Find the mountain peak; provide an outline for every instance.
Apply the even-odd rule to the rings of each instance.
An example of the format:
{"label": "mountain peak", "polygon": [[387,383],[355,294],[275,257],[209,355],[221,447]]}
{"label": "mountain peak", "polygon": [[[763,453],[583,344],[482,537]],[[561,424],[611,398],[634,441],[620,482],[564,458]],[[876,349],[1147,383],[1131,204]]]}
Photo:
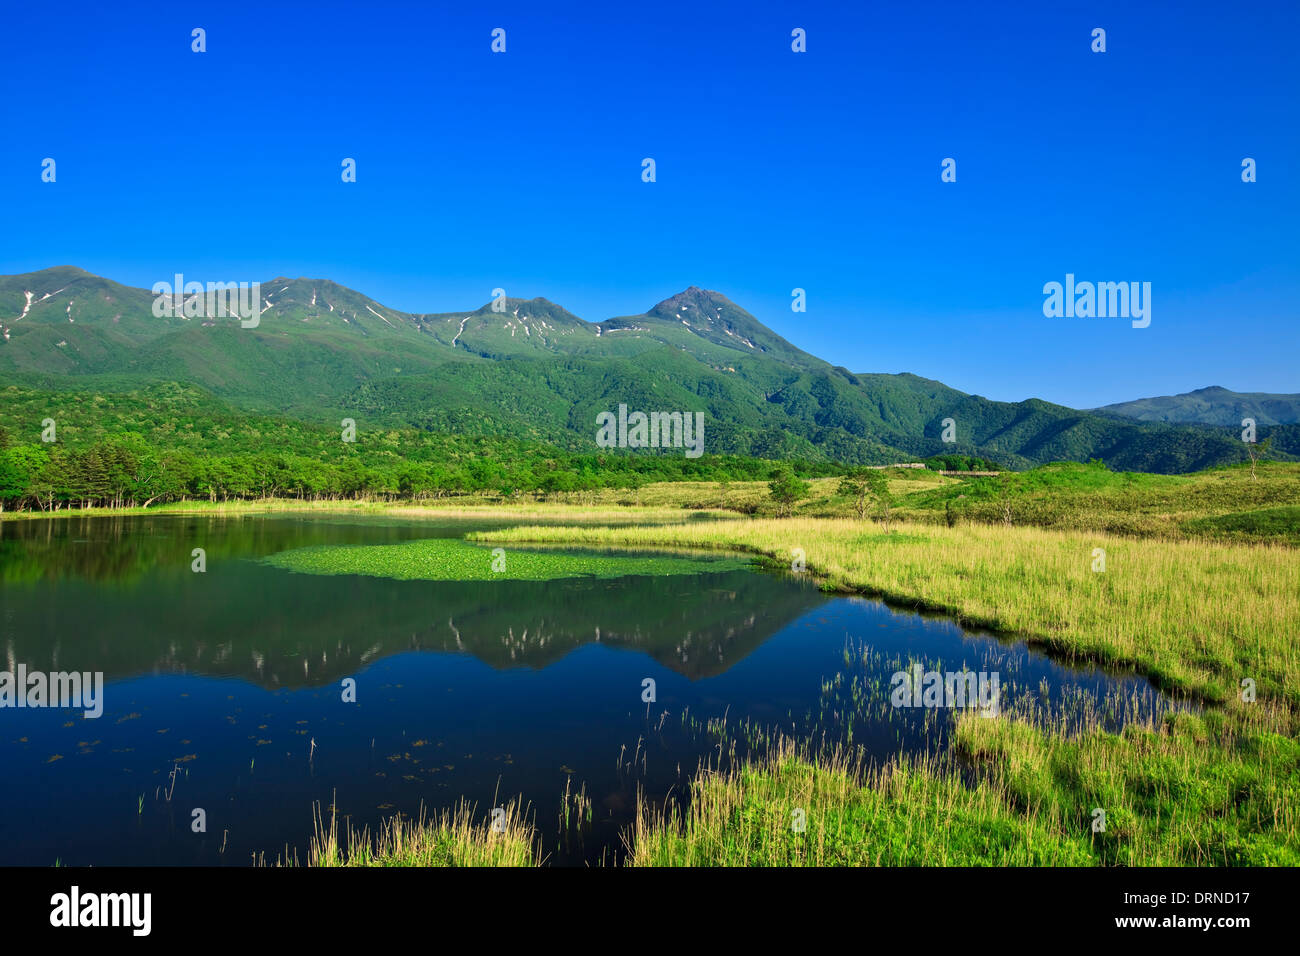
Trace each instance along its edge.
{"label": "mountain peak", "polygon": [[1180,394],[1151,397],[1105,406],[1100,411],[1135,419],[1139,421],[1184,424],[1200,424],[1231,428],[1240,428],[1246,418],[1254,418],[1259,426],[1293,425],[1300,421],[1300,394],[1241,393],[1219,386],[1208,386]]}
{"label": "mountain peak", "polygon": [[92,278],[97,279],[101,278],[79,267],[71,265],[60,265],[25,274],[16,274],[12,276],[3,276],[3,278],[16,278],[21,275],[28,278],[35,283],[45,279],[60,279],[64,281],[86,278]]}
{"label": "mountain peak", "polygon": [[[516,318],[544,320],[575,326],[584,326],[589,324],[571,313],[563,307],[543,297],[534,297],[530,299],[507,297],[502,300],[491,300],[469,314],[489,318],[497,314]],[[504,308],[499,307],[504,302]]]}
{"label": "mountain peak", "polygon": [[648,314],[666,318],[679,318],[678,313],[686,313],[691,310],[695,310],[697,314],[716,317],[716,313],[723,312],[728,309],[744,312],[725,296],[718,292],[691,285],[686,289],[656,304]]}

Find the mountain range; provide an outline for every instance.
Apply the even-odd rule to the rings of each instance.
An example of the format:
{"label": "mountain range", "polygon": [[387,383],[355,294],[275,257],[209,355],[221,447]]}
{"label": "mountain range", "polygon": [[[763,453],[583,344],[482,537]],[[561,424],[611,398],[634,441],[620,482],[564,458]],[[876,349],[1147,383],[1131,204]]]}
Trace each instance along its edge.
{"label": "mountain range", "polygon": [[1104,406],[1096,411],[1149,422],[1196,423],[1239,429],[1244,418],[1253,418],[1257,425],[1293,425],[1300,421],[1300,394],[1237,393],[1218,386],[1211,386],[1178,395],[1153,397]]}
{"label": "mountain range", "polygon": [[[236,318],[155,317],[153,292],[117,283],[72,266],[0,278],[0,373],[6,383],[60,391],[122,391],[160,382],[193,384],[238,407],[320,423],[352,416],[359,426],[399,427],[534,440],[573,450],[595,451],[596,415],[625,403],[631,410],[705,411],[707,452],[880,464],[944,453],[979,455],[1013,468],[1058,460],[1102,460],[1115,469],[1178,473],[1244,459],[1239,420],[1253,409],[1262,435],[1273,435],[1275,458],[1300,458],[1300,395],[1239,394],[1216,388],[1081,411],[1043,401],[997,402],[912,374],[855,373],[803,352],[720,293],[691,287],[641,314],[588,322],[545,298],[501,298],[470,311],[422,313],[401,312],[329,280],[278,278],[261,284],[261,314],[257,328],[242,328]],[[943,442],[944,419],[955,422],[955,442]]]}

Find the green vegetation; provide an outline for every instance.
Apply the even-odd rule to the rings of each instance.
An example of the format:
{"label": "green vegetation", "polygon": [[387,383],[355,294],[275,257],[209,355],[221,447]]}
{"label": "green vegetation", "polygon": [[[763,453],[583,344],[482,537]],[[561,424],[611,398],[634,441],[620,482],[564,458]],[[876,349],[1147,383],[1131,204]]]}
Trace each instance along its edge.
{"label": "green vegetation", "polygon": [[858,469],[843,477],[836,489],[837,495],[847,498],[851,501],[855,512],[860,519],[866,518],[870,506],[873,501],[883,520],[887,521],[895,499],[889,488],[889,482],[883,471],[876,470]]}
{"label": "green vegetation", "polygon": [[[935,523],[906,522],[903,534],[882,534],[857,519],[800,517],[615,528],[521,527],[473,536],[484,541],[746,549],[785,567],[791,547],[804,548],[808,566],[832,586],[867,592],[1021,637],[1072,661],[1135,669],[1169,692],[1201,701],[1203,708],[1130,724],[1119,734],[1093,720],[1080,731],[1008,709],[994,718],[958,717],[950,753],[859,769],[838,755],[788,745],[721,774],[704,772],[694,782],[687,818],[664,818],[644,810],[630,842],[640,865],[909,864],[1298,865],[1300,859],[1300,748],[1296,742],[1300,697],[1300,552],[1286,545],[1185,540],[1191,507],[1239,507],[1241,500],[1293,493],[1298,468],[1273,464],[1252,483],[1247,468],[1230,468],[1184,479],[1113,475],[1098,467],[1059,468],[1001,479],[915,484],[913,509]],[[1088,505],[1072,514],[1073,530],[1004,524],[995,517],[1010,501],[1013,513],[1061,523],[1059,510],[1025,512],[1047,487]],[[973,504],[995,503],[989,523],[940,524],[940,505],[975,482],[988,482]],[[1270,521],[1253,523],[1249,533],[1266,533],[1294,518],[1286,507]],[[1099,806],[1107,811],[1107,830],[1093,835],[1089,815]],[[789,826],[794,807],[806,809],[808,828],[800,835]],[[1106,551],[1106,571],[1092,571],[1095,547]],[[1242,698],[1246,678],[1255,683],[1258,699]],[[1134,506],[1146,513],[1143,523],[1124,520]],[[1123,538],[1101,530],[1119,523],[1129,530]],[[1233,521],[1220,519],[1219,533],[1233,532]]]}
{"label": "green vegetation", "polygon": [[965,471],[997,471],[1001,470],[997,464],[987,459],[975,456],[955,454],[943,454],[933,456],[926,460],[926,467],[932,470]]}
{"label": "green vegetation", "polygon": [[1227,538],[1254,539],[1273,539],[1300,545],[1300,504],[1242,512],[1237,512],[1214,517],[1185,521],[1183,527],[1188,533]]}
{"label": "green vegetation", "polygon": [[[402,514],[492,513],[589,519],[583,527],[522,527],[475,535],[476,544],[437,538],[382,546],[293,548],[266,561],[302,573],[451,581],[693,573],[740,565],[679,556],[589,555],[509,549],[504,572],[493,572],[493,543],[614,548],[693,548],[754,554],[785,568],[795,547],[828,587],[868,593],[1017,635],[1068,660],[1135,670],[1196,707],[1113,734],[1097,723],[1070,732],[1021,712],[955,719],[950,753],[867,768],[840,754],[785,744],[725,772],[699,775],[685,819],[642,813],[632,838],[634,864],[1300,864],[1300,633],[1300,432],[1287,396],[1261,396],[1259,446],[1244,446],[1230,395],[1128,403],[1147,423],[1040,402],[995,403],[913,375],[858,375],[799,351],[721,295],[692,288],[638,316],[591,324],[542,299],[507,301],[508,312],[398,313],[329,281],[283,280],[260,327],[151,318],[149,295],[68,268],[0,280],[0,309],[18,315],[32,289],[40,296],[0,349],[0,508],[62,513],[92,507],[257,508],[374,510],[373,502],[411,502]],[[513,808],[505,834],[490,831],[463,806],[432,821],[391,821],[376,837],[319,825],[311,865],[537,865],[534,834]],[[706,409],[708,455],[595,451],[595,414],[622,403],[639,409]],[[95,554],[117,574],[147,564],[149,556]],[[858,471],[856,465],[921,461],[927,469]],[[942,419],[959,422],[957,445],[940,441]],[[1092,808],[1107,809],[1107,832],[1090,833]],[[997,477],[944,477],[936,472],[997,470]],[[356,442],[341,441],[341,419],[356,420]],[[793,808],[807,810],[807,831],[789,827]],[[40,440],[44,419],[56,421],[57,442]],[[1258,701],[1242,700],[1243,680],[1257,684]],[[6,575],[43,573],[16,561]],[[716,520],[680,521],[685,508]],[[1097,548],[1105,552],[1105,572],[1092,570]],[[1243,463],[1267,447],[1273,460]]]}
{"label": "green vegetation", "polygon": [[[577,454],[534,442],[434,434],[412,429],[357,430],[355,443],[342,441],[342,429],[235,411],[195,388],[161,384],[138,392],[93,394],[44,392],[10,386],[0,391],[0,508],[50,511],[70,507],[144,505],[197,499],[212,502],[246,499],[291,498],[306,501],[364,499],[424,501],[454,496],[589,495],[605,488],[632,492],[643,483],[680,480],[756,480],[767,477],[773,462],[736,457],[601,453]],[[788,466],[806,476],[837,474],[843,465],[793,461]],[[41,423],[47,416],[56,420],[56,443],[40,441]]]}
{"label": "green vegetation", "polygon": [[492,550],[455,539],[434,538],[389,545],[361,546],[317,546],[281,552],[262,560],[269,565],[301,573],[322,574],[357,574],[406,580],[468,581],[505,580],[547,580],[572,577],[614,578],[635,575],[663,576],[737,570],[749,566],[750,560],[691,556],[606,554],[515,550],[495,556]]}
{"label": "green vegetation", "polygon": [[[1009,718],[959,717],[953,752],[938,757],[902,759],[863,772],[841,756],[802,752],[786,742],[767,755],[723,773],[704,771],[693,780],[686,819],[675,813],[666,817],[643,806],[630,840],[635,866],[1213,866],[1300,866],[1300,743],[1279,733],[1250,731],[1239,738],[1223,716],[1180,714],[1164,725],[1131,725],[1118,736],[1094,728],[1074,737]],[[1106,831],[1092,833],[1093,809],[1106,810]],[[795,810],[803,810],[805,830],[792,828]]]}
{"label": "green vegetation", "polygon": [[1257,466],[1257,480],[1251,480],[1249,465],[1237,465],[1184,476],[1169,476],[1112,472],[1100,463],[1047,465],[1025,473],[1005,473],[996,477],[962,479],[922,488],[900,498],[900,512],[921,521],[938,521],[954,511],[962,520],[1064,529],[1095,530],[1115,534],[1177,538],[1210,537],[1300,544],[1300,525],[1293,504],[1300,499],[1300,467],[1290,463],[1262,462]]}
{"label": "green vegetation", "polygon": [[1179,395],[1147,398],[1106,406],[1098,411],[1149,422],[1196,423],[1239,429],[1244,417],[1254,418],[1258,425],[1295,424],[1300,421],[1300,394],[1237,393],[1215,385]]}
{"label": "green vegetation", "polygon": [[[1289,547],[1123,538],[1101,533],[968,524],[956,526],[903,524],[904,534],[882,534],[854,519],[792,518],[618,527],[526,526],[472,534],[471,539],[499,543],[561,543],[582,547],[681,547],[750,551],[788,568],[791,548],[804,548],[808,567],[833,585],[866,592],[952,616],[965,623],[1013,633],[1070,658],[1139,670],[1168,690],[1222,703],[1232,698],[1242,677],[1256,678],[1261,691],[1300,706],[1300,635],[1292,624],[1300,618],[1300,552]],[[1095,547],[1106,550],[1106,572],[1091,571]]]}
{"label": "green vegetation", "polygon": [[[883,475],[892,517],[920,524],[975,524],[1027,526],[1179,540],[1210,539],[1300,545],[1300,524],[1294,508],[1300,497],[1300,464],[1265,462],[1258,466],[1257,480],[1251,481],[1248,465],[1231,466],[1183,476],[1111,472],[1104,465],[1063,463],[992,477],[946,477],[922,469],[887,469],[865,473]],[[720,509],[747,515],[776,516],[781,507],[772,498],[767,481],[729,481],[726,485],[700,481],[648,484],[631,494],[610,488],[580,499],[596,507],[639,504],[647,507],[713,511]],[[795,517],[870,517],[882,523],[886,513],[874,495],[860,496],[862,477],[849,473],[850,483],[835,477],[809,477],[809,495],[792,506]]]}
{"label": "green vegetation", "polygon": [[[506,806],[495,827],[489,822],[476,822],[471,807],[462,804],[452,811],[445,811],[433,820],[392,818],[383,824],[379,833],[372,838],[368,830],[349,829],[345,837],[341,837],[335,813],[331,812],[328,825],[316,814],[316,833],[305,865],[312,867],[534,867],[541,864],[535,828],[522,816],[518,802]],[[296,865],[297,860],[289,860],[286,865]]]}
{"label": "green vegetation", "polygon": [[[787,744],[776,753],[723,773],[703,772],[693,781],[685,821],[675,814],[666,819],[643,806],[633,833],[631,866],[996,866],[1086,865],[1092,862],[1085,837],[1062,838],[1035,815],[1013,814],[988,782],[967,786],[954,773],[898,764],[868,776],[859,775],[843,757],[807,756]],[[803,811],[804,831],[793,829],[796,811]]]}
{"label": "green vegetation", "polygon": [[768,486],[771,497],[778,507],[778,513],[782,515],[789,515],[795,503],[808,496],[810,489],[809,483],[797,477],[787,469],[781,469],[773,474]]}
{"label": "green vegetation", "polygon": [[[594,453],[595,415],[624,403],[631,409],[693,409],[706,413],[705,447],[710,453],[767,459],[886,464],[940,455],[996,462],[1004,468],[1025,468],[1050,461],[1103,459],[1113,468],[1176,474],[1244,460],[1239,427],[1143,423],[1115,415],[1075,410],[1035,399],[1016,403],[993,402],[914,375],[860,374],[829,364],[791,345],[723,295],[693,287],[637,315],[590,323],[543,299],[507,299],[502,313],[485,304],[468,311],[421,314],[399,312],[327,280],[277,279],[263,285],[267,307],[257,328],[243,330],[235,320],[155,318],[149,291],[123,286],[68,266],[30,274],[0,278],[0,315],[25,315],[0,337],[0,372],[6,382],[48,393],[52,401],[6,422],[24,443],[47,415],[63,425],[53,397],[72,392],[111,401],[111,397],[180,381],[247,413],[286,415],[319,425],[354,418],[361,433],[408,430],[550,446],[575,454]],[[1260,419],[1260,439],[1273,436],[1276,456],[1285,461],[1300,455],[1300,426]],[[942,421],[957,421],[957,443],[942,442]]]}
{"label": "green vegetation", "polygon": [[[518,527],[474,535],[475,545],[445,540],[379,547],[294,549],[272,559],[318,561],[323,572],[489,579],[492,544],[505,544],[509,573],[545,579],[556,571],[549,554],[526,556],[510,544],[561,544],[586,548],[686,548],[750,552],[785,567],[792,547],[805,548],[808,567],[832,587],[863,591],[1018,636],[1069,660],[1133,669],[1193,705],[1163,718],[1136,720],[1115,734],[1093,719],[1081,728],[1047,723],[1034,713],[1007,707],[997,718],[955,715],[949,752],[861,767],[848,755],[786,741],[719,772],[704,767],[693,782],[685,818],[643,808],[629,839],[633,865],[962,865],[1300,865],[1300,633],[1300,552],[1288,545],[1297,515],[1295,501],[1300,465],[1265,462],[1252,482],[1247,465],[1179,477],[1118,474],[1097,465],[1060,465],[992,478],[950,479],[920,469],[881,473],[902,532],[861,517],[842,476],[817,479],[792,519],[738,516],[751,500],[775,509],[766,481],[666,483],[639,488],[643,508],[616,507],[617,488],[599,492],[601,507],[524,503],[477,507],[472,513],[601,518],[624,526]],[[536,861],[526,832],[511,850],[482,827],[400,823],[377,840],[352,834],[346,854],[336,839],[317,841],[325,865],[435,865],[427,861],[530,865]],[[380,513],[471,514],[454,501],[435,508],[350,507]],[[702,522],[682,520],[682,508],[704,503],[733,509]],[[793,809],[805,809],[807,828],[800,834],[789,826]],[[1105,833],[1090,831],[1094,807],[1108,814]],[[1244,700],[1239,692],[1243,678],[1256,682],[1258,700]],[[1095,547],[1106,551],[1106,571],[1092,571]],[[657,524],[628,523],[636,515],[654,515]],[[950,527],[951,503],[964,509]]]}

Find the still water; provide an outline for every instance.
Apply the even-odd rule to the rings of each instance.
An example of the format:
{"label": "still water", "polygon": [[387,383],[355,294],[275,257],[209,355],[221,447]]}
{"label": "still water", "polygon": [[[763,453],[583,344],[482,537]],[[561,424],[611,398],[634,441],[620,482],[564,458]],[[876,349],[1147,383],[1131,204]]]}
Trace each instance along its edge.
{"label": "still water", "polygon": [[[640,787],[652,802],[683,793],[701,760],[726,759],[714,730],[723,725],[742,753],[757,727],[820,737],[876,758],[945,745],[948,717],[888,707],[890,674],[911,665],[1000,673],[1004,703],[1018,696],[1067,714],[1090,709],[1115,722],[1106,700],[1157,711],[1164,701],[1139,679],[1065,667],[1018,644],[864,599],[823,594],[806,576],[728,569],[701,555],[698,574],[549,581],[428,582],[293,573],[259,563],[267,555],[302,546],[395,543],[494,527],[482,522],[270,515],[235,517],[79,517],[0,523],[0,670],[104,672],[103,715],[93,720],[71,709],[0,708],[0,865],[248,865],[255,855],[306,857],[317,803],[358,827],[470,800],[482,817],[511,797],[523,797],[552,864],[616,862]],[[591,798],[591,822],[564,829],[558,822],[565,787]],[[206,572],[191,571],[193,548],[206,550]],[[356,703],[343,701],[343,679],[356,679]],[[192,832],[193,809],[205,810],[206,833]],[[645,679],[655,681],[655,702],[642,701]]]}

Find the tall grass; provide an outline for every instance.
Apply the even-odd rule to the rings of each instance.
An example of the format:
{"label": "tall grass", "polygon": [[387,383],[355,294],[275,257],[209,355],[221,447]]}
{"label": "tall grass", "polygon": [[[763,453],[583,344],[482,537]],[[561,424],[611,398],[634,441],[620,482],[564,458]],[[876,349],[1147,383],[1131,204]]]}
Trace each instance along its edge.
{"label": "tall grass", "polygon": [[[1260,693],[1300,703],[1300,551],[1280,545],[1234,544],[1130,538],[1104,534],[971,524],[954,527],[902,524],[891,534],[880,533],[874,525],[851,519],[792,518],[626,527],[519,527],[471,535],[478,540],[652,547],[657,545],[749,551],[788,566],[794,548],[805,550],[808,571],[824,576],[831,585],[869,592],[901,603],[949,614],[965,623],[1014,632],[1069,659],[1136,668],[1167,689],[1221,702],[1235,698],[1244,678],[1253,679]],[[1094,548],[1105,550],[1105,572],[1093,572]]]}
{"label": "tall grass", "polygon": [[429,819],[422,814],[416,820],[397,816],[384,821],[373,837],[367,827],[360,830],[349,827],[345,834],[340,832],[336,811],[332,808],[327,822],[318,806],[314,815],[315,832],[305,864],[312,867],[528,867],[540,865],[539,839],[534,827],[524,816],[516,800],[503,807],[494,827],[492,819],[477,822],[472,808],[464,802]]}
{"label": "tall grass", "polygon": [[642,801],[628,841],[629,864],[635,866],[1054,865],[1084,865],[1092,862],[1083,834],[1064,839],[1037,811],[1011,817],[1002,794],[991,784],[968,785],[935,758],[891,764],[863,775],[842,754],[813,756],[787,740],[773,753],[721,773],[705,768],[693,778],[688,811],[659,814]]}
{"label": "tall grass", "polygon": [[[686,816],[658,817],[643,806],[628,842],[638,865],[951,864],[1299,865],[1300,856],[1300,748],[1295,735],[1300,699],[1300,550],[1277,544],[1230,544],[998,525],[901,523],[889,534],[869,523],[841,518],[794,518],[616,528],[524,526],[475,536],[492,540],[645,547],[658,545],[750,551],[787,566],[796,547],[828,586],[861,590],[1020,636],[1070,659],[1134,668],[1168,690],[1199,698],[1212,706],[1133,722],[1115,734],[1095,720],[1080,728],[1007,710],[996,718],[956,717],[949,750],[860,772],[843,757],[786,744],[723,774],[705,769],[695,780]],[[791,826],[793,809],[804,809],[808,828],[801,834]],[[1092,831],[1093,811],[1106,811],[1106,830]],[[1243,700],[1241,681],[1253,680],[1258,699]],[[1096,547],[1105,550],[1105,571],[1093,571]]]}
{"label": "tall grass", "polygon": [[[1131,725],[1121,737],[1094,732],[1071,738],[1018,721],[970,716],[960,718],[955,752],[901,759],[863,771],[842,753],[814,753],[786,739],[769,753],[722,772],[703,767],[692,782],[687,811],[658,811],[641,799],[635,823],[626,837],[630,866],[789,866],[1300,865],[1300,815],[1296,741],[1278,736],[1268,741],[1265,753],[1236,752],[1209,770],[1195,749],[1205,746],[1205,729],[1192,714],[1176,718],[1194,724],[1187,733],[1169,733],[1162,727]],[[963,763],[978,759],[980,772],[971,773]],[[1098,810],[1105,812],[1103,829],[1094,829]]]}

